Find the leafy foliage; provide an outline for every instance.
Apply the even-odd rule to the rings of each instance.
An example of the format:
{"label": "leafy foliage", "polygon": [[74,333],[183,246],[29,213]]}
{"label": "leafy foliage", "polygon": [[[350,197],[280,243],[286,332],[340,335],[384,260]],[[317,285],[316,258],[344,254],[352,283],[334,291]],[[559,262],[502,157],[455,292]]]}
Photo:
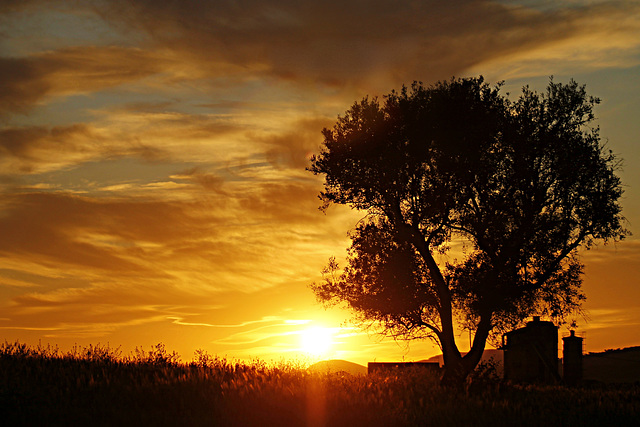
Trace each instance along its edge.
{"label": "leafy foliage", "polygon": [[[525,87],[516,102],[500,94],[501,85],[489,86],[481,77],[440,82],[428,88],[419,83],[387,95],[383,100],[365,98],[351,107],[331,129],[323,129],[324,141],[320,154],[312,158],[310,170],[325,177],[325,189],[321,194],[324,210],[332,203],[367,211],[367,218],[352,231],[346,269],[342,272],[332,259],[321,283],[311,286],[320,300],[329,303],[345,302],[361,321],[382,325],[388,334],[408,338],[429,336],[442,345],[446,364],[459,365],[462,358],[455,344],[453,321],[475,333],[474,343],[461,370],[468,373],[478,361],[488,337],[515,326],[532,314],[551,316],[560,324],[572,312],[578,310],[585,297],[580,290],[582,269],[577,250],[598,241],[617,241],[626,235],[618,201],[622,193],[616,157],[602,145],[592,109],[600,100],[587,95],[585,88],[572,81],[568,84],[549,83],[546,93],[538,94]],[[453,244],[462,245],[466,251],[453,260],[444,258]]]}

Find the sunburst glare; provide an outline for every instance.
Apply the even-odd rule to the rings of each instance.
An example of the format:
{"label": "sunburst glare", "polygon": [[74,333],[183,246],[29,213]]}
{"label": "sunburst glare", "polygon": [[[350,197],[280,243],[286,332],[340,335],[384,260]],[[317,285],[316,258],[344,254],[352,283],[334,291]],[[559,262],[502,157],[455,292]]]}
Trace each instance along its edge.
{"label": "sunburst glare", "polygon": [[333,342],[333,333],[330,328],[320,327],[311,327],[301,332],[300,339],[300,345],[303,352],[316,357],[326,356],[331,349]]}

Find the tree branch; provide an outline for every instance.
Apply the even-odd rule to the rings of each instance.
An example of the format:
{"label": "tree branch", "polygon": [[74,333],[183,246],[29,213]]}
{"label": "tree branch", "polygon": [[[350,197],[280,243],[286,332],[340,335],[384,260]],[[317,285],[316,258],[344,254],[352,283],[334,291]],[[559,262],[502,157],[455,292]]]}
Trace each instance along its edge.
{"label": "tree branch", "polygon": [[476,331],[470,351],[463,357],[463,363],[467,366],[469,370],[473,369],[480,361],[484,350],[489,333],[492,328],[492,324],[491,320],[492,314],[488,312],[481,316]]}
{"label": "tree branch", "polygon": [[537,279],[535,283],[534,288],[538,288],[548,280],[554,272],[556,272],[562,260],[567,256],[581,244],[587,234],[586,230],[582,230],[580,234],[575,241],[567,245],[563,251],[557,256],[551,264],[541,276]]}

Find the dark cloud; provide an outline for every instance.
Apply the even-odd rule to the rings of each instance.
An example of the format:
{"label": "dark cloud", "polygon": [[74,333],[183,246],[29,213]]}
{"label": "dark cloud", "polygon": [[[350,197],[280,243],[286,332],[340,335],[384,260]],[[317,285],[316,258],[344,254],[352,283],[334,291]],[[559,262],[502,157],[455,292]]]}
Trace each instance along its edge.
{"label": "dark cloud", "polygon": [[321,130],[326,127],[331,127],[336,120],[325,118],[317,118],[313,119],[304,119],[292,124],[291,129],[285,130],[277,134],[263,139],[268,146],[265,153],[268,161],[275,167],[287,167],[297,169],[304,169],[309,165],[310,157],[312,154],[317,152],[322,141]]}
{"label": "dark cloud", "polygon": [[0,156],[3,160],[0,163],[5,163],[4,172],[32,173],[44,164],[50,166],[68,162],[70,158],[77,158],[78,153],[86,153],[87,149],[86,142],[90,140],[94,141],[100,138],[87,125],[81,124],[53,127],[38,126],[17,128],[8,127],[0,130]]}
{"label": "dark cloud", "polygon": [[11,112],[24,112],[33,105],[45,96],[52,91],[51,83],[46,80],[47,70],[38,70],[35,61],[23,58],[0,58],[0,114]]}
{"label": "dark cloud", "polygon": [[37,103],[48,97],[94,92],[137,80],[161,72],[168,65],[164,60],[141,49],[111,46],[102,47],[93,46],[75,47],[35,54],[25,57],[0,57],[0,114],[16,112],[26,112]]}
{"label": "dark cloud", "polygon": [[155,256],[153,250],[146,249],[140,243],[152,243],[162,245],[177,241],[192,239],[200,236],[203,228],[209,227],[188,214],[188,207],[156,201],[124,200],[99,200],[59,193],[29,193],[3,196],[4,213],[0,219],[0,233],[3,237],[0,242],[0,255],[28,260],[58,268],[69,265],[94,270],[114,272],[159,275],[163,274],[144,265]]}
{"label": "dark cloud", "polygon": [[110,160],[125,157],[131,157],[150,162],[165,160],[170,156],[162,147],[143,143],[139,135],[121,135],[116,129],[111,133],[96,129],[94,125],[82,123],[63,126],[39,126],[7,127],[0,129],[0,177],[36,174],[64,169],[95,160]]}
{"label": "dark cloud", "polygon": [[34,3],[38,3],[36,1],[28,0],[3,0],[0,3],[0,13],[4,14],[14,12],[20,11],[29,7]]}
{"label": "dark cloud", "polygon": [[317,197],[318,187],[315,182],[297,182],[285,183],[262,183],[256,184],[257,190],[249,196],[237,195],[243,208],[251,212],[254,217],[267,220],[272,224],[287,224],[291,226],[302,224],[311,224],[319,220],[318,207],[320,203]]}
{"label": "dark cloud", "polygon": [[[306,87],[348,88],[378,93],[414,80],[429,82],[458,75],[481,63],[589,34],[614,31],[606,15],[616,19],[638,13],[637,3],[613,2],[575,7],[558,7],[539,10],[485,0],[431,1],[398,2],[390,0],[340,2],[239,0],[188,0],[176,2],[104,0],[76,6],[101,15],[115,30],[145,34],[138,48],[118,46],[80,46],[32,54],[26,57],[0,57],[0,113],[25,112],[48,97],[97,91],[136,81],[155,75],[167,84],[196,79],[204,87],[211,85],[218,87],[251,82],[257,78],[282,80],[302,84]],[[634,25],[620,31],[633,32]]]}
{"label": "dark cloud", "polygon": [[[86,125],[74,125],[73,126],[48,128],[39,126],[27,128],[5,128],[0,130],[0,148],[3,156],[8,155],[16,157],[29,159],[36,157],[33,152],[41,148],[50,149],[57,151],[64,149],[64,145],[77,134],[81,134],[87,136],[92,136]],[[50,143],[53,147],[49,147]]]}
{"label": "dark cloud", "polygon": [[224,180],[221,176],[211,173],[206,172],[197,167],[194,167],[175,175],[178,178],[187,180],[197,184],[207,191],[211,191],[218,193],[225,194],[223,188]]}
{"label": "dark cloud", "polygon": [[107,1],[101,11],[110,22],[142,30],[163,46],[182,52],[185,58],[199,63],[201,67],[213,69],[224,64],[238,66],[237,73],[252,73],[309,83],[323,83],[330,86],[363,85],[368,88],[388,90],[388,85],[420,79],[428,81],[450,77],[486,60],[562,40],[593,29],[583,27],[585,19],[631,7],[622,2],[610,3],[605,7],[559,8],[540,10],[512,6],[490,1],[473,0],[449,2],[433,1],[398,2],[389,0],[342,2],[289,1],[267,2],[261,0],[156,2],[144,0],[135,2],[123,1]]}

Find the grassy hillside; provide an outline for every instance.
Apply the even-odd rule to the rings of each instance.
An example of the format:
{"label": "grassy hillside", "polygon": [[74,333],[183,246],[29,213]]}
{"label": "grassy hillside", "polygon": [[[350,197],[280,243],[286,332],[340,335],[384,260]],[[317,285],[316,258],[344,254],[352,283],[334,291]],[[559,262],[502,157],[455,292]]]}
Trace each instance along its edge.
{"label": "grassy hillside", "polygon": [[259,361],[250,364],[234,363],[199,352],[191,363],[180,363],[175,353],[168,353],[160,343],[149,352],[139,351],[125,358],[107,347],[90,347],[63,354],[55,349],[4,343],[0,348],[0,407],[3,425],[128,425],[251,426],[403,426],[426,425],[448,426],[471,425],[477,426],[604,425],[637,425],[640,418],[640,386],[575,388],[520,386],[502,384],[490,375],[478,375],[461,390],[440,389],[437,379],[420,370],[407,370],[388,376],[315,373],[306,369],[285,364],[269,365]]}

